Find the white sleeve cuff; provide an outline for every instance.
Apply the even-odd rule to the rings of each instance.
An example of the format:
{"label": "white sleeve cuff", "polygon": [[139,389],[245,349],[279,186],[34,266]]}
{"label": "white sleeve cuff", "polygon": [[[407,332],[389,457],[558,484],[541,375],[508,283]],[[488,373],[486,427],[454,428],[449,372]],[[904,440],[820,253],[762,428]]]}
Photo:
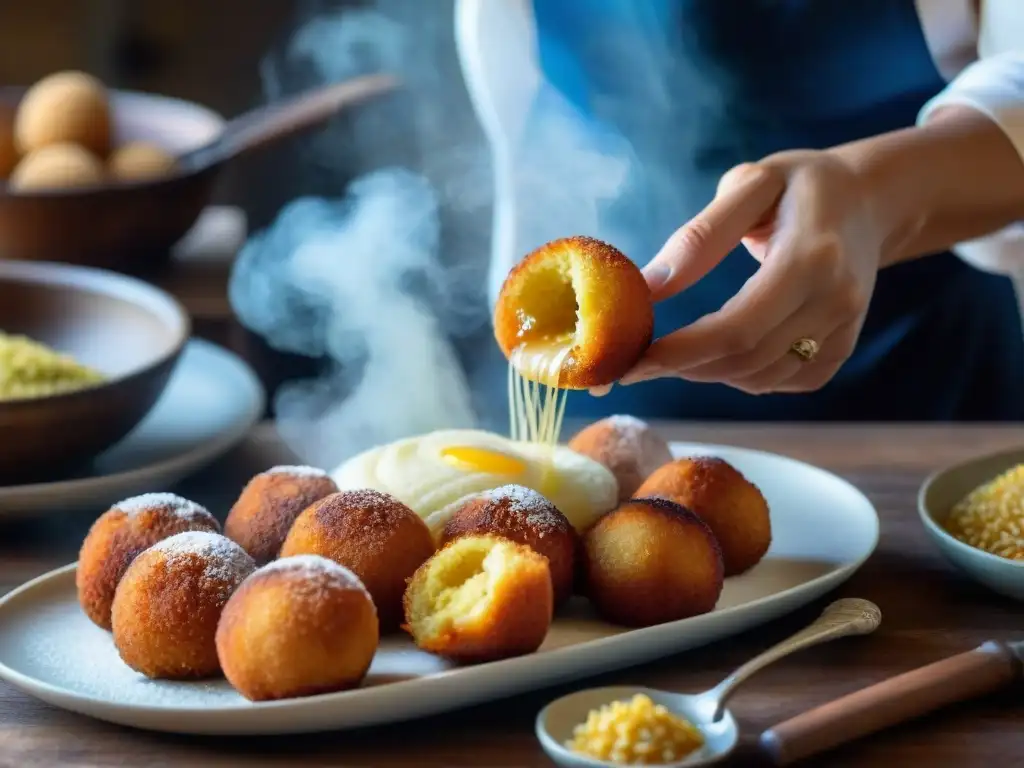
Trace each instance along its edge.
{"label": "white sleeve cuff", "polygon": [[[976,62],[969,66],[935,97],[925,104],[918,117],[918,125],[925,124],[940,108],[956,105],[974,108],[987,116],[1001,128],[1024,161],[1024,49],[1005,52]],[[966,261],[981,269],[1003,273],[1020,273],[1024,267],[1024,225],[1017,224],[987,237],[957,245],[953,250]]]}

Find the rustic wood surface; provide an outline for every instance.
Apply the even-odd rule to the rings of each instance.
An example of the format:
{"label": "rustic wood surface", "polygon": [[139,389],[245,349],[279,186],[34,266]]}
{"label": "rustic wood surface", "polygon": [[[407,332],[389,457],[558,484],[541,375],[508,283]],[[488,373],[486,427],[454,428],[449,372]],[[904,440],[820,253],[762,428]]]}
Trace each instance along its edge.
{"label": "rustic wood surface", "polygon": [[[665,425],[671,438],[748,446],[796,457],[836,471],[863,489],[878,507],[882,520],[881,544],[873,558],[835,595],[861,596],[879,603],[884,615],[883,627],[873,636],[842,641],[790,657],[759,675],[732,703],[749,742],[731,765],[761,765],[751,742],[763,728],[853,689],[970,648],[989,638],[1008,640],[1024,636],[1020,605],[988,593],[945,564],[920,528],[914,499],[921,481],[934,469],[962,458],[1024,444],[1024,428],[989,426],[829,426]],[[128,766],[161,765],[230,766],[548,766],[533,734],[533,719],[540,706],[569,688],[547,690],[418,722],[356,732],[299,737],[227,739],[157,735],[111,726],[54,709],[0,683],[0,766]],[[1024,753],[1019,690],[949,709],[809,762],[817,766],[973,766],[1013,765]],[[815,616],[822,604],[716,645],[579,684],[637,683],[687,691],[706,689],[740,663],[779,640]],[[0,592],[73,559],[90,520],[81,516],[0,525]],[[289,456],[266,424],[224,461],[188,481],[181,491],[223,513],[247,476]]]}

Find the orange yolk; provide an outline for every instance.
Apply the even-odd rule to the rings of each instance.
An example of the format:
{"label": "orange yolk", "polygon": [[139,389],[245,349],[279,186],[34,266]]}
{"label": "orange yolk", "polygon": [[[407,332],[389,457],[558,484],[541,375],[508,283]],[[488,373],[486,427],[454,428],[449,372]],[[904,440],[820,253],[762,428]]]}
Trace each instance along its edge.
{"label": "orange yolk", "polygon": [[455,446],[446,448],[441,451],[442,459],[451,466],[467,471],[474,471],[507,476],[520,475],[526,471],[526,464],[517,458],[491,450],[469,446]]}

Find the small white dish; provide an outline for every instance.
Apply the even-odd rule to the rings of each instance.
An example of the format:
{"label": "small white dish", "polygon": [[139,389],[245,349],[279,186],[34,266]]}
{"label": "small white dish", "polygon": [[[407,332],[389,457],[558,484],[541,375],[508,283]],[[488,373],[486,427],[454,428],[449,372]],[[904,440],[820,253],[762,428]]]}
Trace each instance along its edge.
{"label": "small white dish", "polygon": [[978,487],[1017,465],[1024,463],[1024,449],[1015,449],[972,459],[941,470],[929,477],[921,487],[918,497],[918,512],[926,531],[949,562],[975,580],[1002,595],[1024,602],[1024,561],[1010,560],[971,546],[955,538],[944,529],[940,522],[962,498]]}
{"label": "small white dish", "polygon": [[406,636],[387,637],[382,643],[365,683],[360,689],[299,699],[253,704],[240,697],[223,679],[197,683],[154,682],[132,672],[120,660],[109,635],[88,621],[77,603],[72,565],[35,579],[0,600],[0,678],[50,704],[117,724],[168,732],[223,735],[280,734],[337,730],[423,717],[649,661],[729,637],[786,614],[822,596],[849,578],[874,551],[878,538],[879,519],[869,500],[849,483],[825,471],[782,456],[723,446],[674,444],[676,455],[720,455],[761,487],[772,509],[773,543],[765,559],[750,572],[728,579],[715,611],[688,619],[636,630],[612,626],[595,618],[585,601],[575,601],[557,617],[541,649],[532,655],[461,668],[417,649]]}
{"label": "small white dish", "polygon": [[262,417],[265,405],[265,392],[254,372],[236,355],[208,342],[194,339],[188,343],[163,394],[147,417],[122,441],[98,457],[84,474],[60,481],[0,487],[0,519],[45,513],[83,510],[100,511],[124,498],[156,489],[166,489],[189,474],[210,463],[242,440]]}

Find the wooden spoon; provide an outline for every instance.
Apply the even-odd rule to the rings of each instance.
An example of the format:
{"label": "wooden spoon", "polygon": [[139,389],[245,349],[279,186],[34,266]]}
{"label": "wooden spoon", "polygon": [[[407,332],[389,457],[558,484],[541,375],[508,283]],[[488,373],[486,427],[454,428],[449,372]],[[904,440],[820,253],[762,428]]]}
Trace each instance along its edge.
{"label": "wooden spoon", "polygon": [[776,765],[787,765],[930,712],[947,705],[988,694],[1021,678],[1024,642],[1004,643],[989,641],[974,649],[883,681],[796,716],[765,731],[760,740],[762,747]]}

